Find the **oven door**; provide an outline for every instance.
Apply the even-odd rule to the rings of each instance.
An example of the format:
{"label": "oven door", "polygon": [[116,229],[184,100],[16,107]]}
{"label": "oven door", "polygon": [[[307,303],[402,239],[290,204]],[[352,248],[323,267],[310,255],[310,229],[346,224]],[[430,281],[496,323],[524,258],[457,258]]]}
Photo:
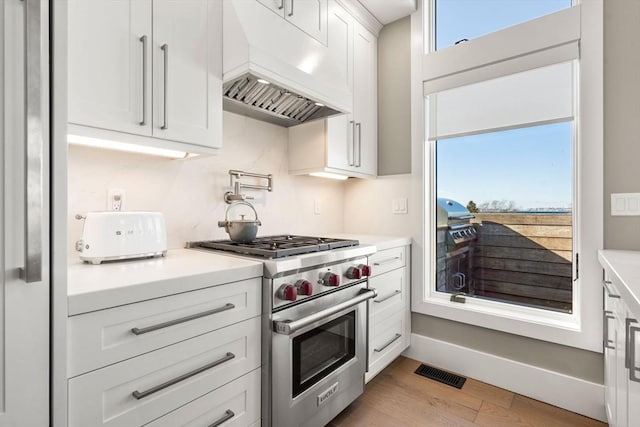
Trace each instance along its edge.
{"label": "oven door", "polygon": [[[272,341],[271,374],[272,426],[284,427],[291,426],[323,426],[353,401],[364,390],[364,375],[366,368],[367,344],[367,300],[376,296],[375,290],[355,286],[274,314]],[[314,306],[313,312],[308,311]]]}

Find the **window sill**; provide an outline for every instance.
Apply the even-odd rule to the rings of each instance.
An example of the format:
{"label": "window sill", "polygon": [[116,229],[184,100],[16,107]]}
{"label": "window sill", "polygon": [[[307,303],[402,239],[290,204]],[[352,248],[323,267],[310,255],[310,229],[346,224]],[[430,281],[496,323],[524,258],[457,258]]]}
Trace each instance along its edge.
{"label": "window sill", "polygon": [[450,294],[434,292],[425,301],[414,301],[412,307],[413,312],[437,317],[513,334],[556,343],[598,352],[602,352],[602,349],[593,345],[593,340],[585,339],[577,313],[563,313],[544,310],[473,298],[467,298],[465,303],[450,302]]}

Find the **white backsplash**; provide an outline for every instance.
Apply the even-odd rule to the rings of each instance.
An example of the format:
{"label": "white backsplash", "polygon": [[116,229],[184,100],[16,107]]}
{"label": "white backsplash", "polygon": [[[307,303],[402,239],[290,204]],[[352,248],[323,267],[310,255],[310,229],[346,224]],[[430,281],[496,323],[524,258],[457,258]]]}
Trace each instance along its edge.
{"label": "white backsplash", "polygon": [[[227,204],[223,200],[223,193],[230,189],[228,170],[233,169],[273,175],[273,192],[246,190],[247,195],[256,196],[252,201],[262,223],[258,235],[267,235],[285,233],[319,235],[326,233],[344,231],[345,208],[344,204],[345,182],[305,176],[290,176],[287,172],[287,129],[230,113],[224,112],[224,139],[222,152],[215,156],[203,156],[182,160],[172,160],[158,157],[76,146],[69,146],[69,172],[68,177],[69,199],[69,250],[73,260],[77,256],[73,248],[75,243],[81,236],[82,222],[74,219],[75,214],[105,210],[107,205],[107,190],[111,188],[122,189],[125,193],[124,208],[129,211],[138,210],[161,211],[164,215],[167,226],[169,248],[182,248],[186,241],[229,238],[225,231],[217,226],[217,222],[224,219]],[[320,214],[314,214],[314,201],[319,204]],[[259,183],[266,182],[243,178],[242,182]]]}
{"label": "white backsplash", "polygon": [[[416,235],[420,229],[421,214],[414,203],[418,198],[415,193],[416,187],[414,180],[410,174],[382,176],[374,180],[358,179],[351,179],[346,182],[345,191],[345,213],[344,228],[348,233],[362,234],[386,235],[404,237],[410,237]],[[393,214],[392,209],[393,199],[408,199],[407,214]]]}

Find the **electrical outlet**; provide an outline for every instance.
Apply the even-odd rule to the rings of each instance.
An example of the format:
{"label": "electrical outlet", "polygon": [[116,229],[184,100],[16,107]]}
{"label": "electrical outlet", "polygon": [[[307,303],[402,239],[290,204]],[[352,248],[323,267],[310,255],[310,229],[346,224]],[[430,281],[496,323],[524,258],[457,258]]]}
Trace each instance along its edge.
{"label": "electrical outlet", "polygon": [[321,207],[320,202],[318,199],[314,199],[314,214],[316,215],[320,215],[321,213]]}
{"label": "electrical outlet", "polygon": [[112,189],[108,189],[107,200],[107,210],[112,211],[120,211],[124,210],[125,191],[122,189],[118,189],[114,188]]}

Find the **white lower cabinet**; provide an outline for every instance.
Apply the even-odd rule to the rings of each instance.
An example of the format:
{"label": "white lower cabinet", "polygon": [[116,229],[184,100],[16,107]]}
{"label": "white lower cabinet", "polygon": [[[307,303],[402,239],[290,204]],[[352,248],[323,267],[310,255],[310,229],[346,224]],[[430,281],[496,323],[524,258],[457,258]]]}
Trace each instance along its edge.
{"label": "white lower cabinet", "polygon": [[369,282],[370,287],[376,289],[378,296],[369,302],[369,364],[368,371],[365,376],[365,381],[368,382],[400,355],[410,345],[410,298],[408,254],[410,250],[410,246],[400,246],[379,251],[370,257],[368,261],[373,273]]}
{"label": "white lower cabinet", "polygon": [[261,300],[256,290],[260,285],[260,279],[256,278],[222,286],[218,286],[150,300],[70,317],[68,323],[69,345],[68,370],[70,377],[104,366],[233,324],[246,319],[260,315]]}
{"label": "white lower cabinet", "polygon": [[253,425],[259,426],[261,423],[251,424],[260,418],[260,389],[261,369],[256,369],[228,384],[197,399],[154,421],[144,426],[151,427],[206,427],[224,425],[224,427],[237,427]]}
{"label": "white lower cabinet", "polygon": [[369,355],[369,370],[366,377],[367,382],[387,366],[401,354],[408,347],[405,314],[401,311],[389,318],[381,319],[370,326]]}
{"label": "white lower cabinet", "polygon": [[604,353],[605,395],[605,408],[608,421],[610,427],[633,427],[640,426],[640,322],[640,313],[632,310],[620,291],[622,284],[606,273],[604,297],[603,334]]}
{"label": "white lower cabinet", "polygon": [[70,377],[68,381],[69,427],[108,426],[112,427],[155,426],[248,426],[260,421],[261,319],[260,315],[261,283],[259,278],[255,278],[73,316],[69,320]]}

